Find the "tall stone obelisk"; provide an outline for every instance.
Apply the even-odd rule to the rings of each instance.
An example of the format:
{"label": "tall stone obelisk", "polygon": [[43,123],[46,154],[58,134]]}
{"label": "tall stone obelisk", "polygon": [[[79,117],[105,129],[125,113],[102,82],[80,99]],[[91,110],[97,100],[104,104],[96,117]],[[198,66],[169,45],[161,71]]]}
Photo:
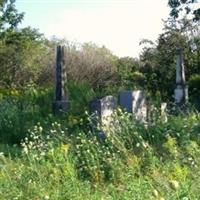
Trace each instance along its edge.
{"label": "tall stone obelisk", "polygon": [[176,80],[175,97],[175,103],[178,105],[184,105],[188,100],[188,88],[186,84],[185,77],[185,73],[183,57],[183,53],[181,48],[177,48],[177,52],[176,69]]}
{"label": "tall stone obelisk", "polygon": [[65,87],[66,79],[66,70],[64,52],[64,46],[59,46],[61,45],[57,46],[56,64],[56,80],[55,95],[55,99],[53,103],[53,110],[54,114],[59,114],[63,112],[66,112],[69,108],[69,102],[67,97],[66,86]]}

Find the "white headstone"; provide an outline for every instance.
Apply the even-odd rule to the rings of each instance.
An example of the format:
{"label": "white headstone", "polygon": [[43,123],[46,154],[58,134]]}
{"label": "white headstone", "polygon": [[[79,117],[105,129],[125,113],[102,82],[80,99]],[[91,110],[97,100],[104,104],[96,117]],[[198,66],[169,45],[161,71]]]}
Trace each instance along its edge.
{"label": "white headstone", "polygon": [[137,91],[124,91],[120,93],[119,98],[119,103],[122,108],[126,111],[135,115],[136,119],[143,120],[141,121],[146,121],[147,115],[147,106],[146,99],[143,92],[139,90],[135,90]]}
{"label": "white headstone", "polygon": [[112,114],[116,108],[117,106],[117,101],[116,97],[110,95],[108,96],[103,97],[99,98],[96,98],[90,102],[90,108],[92,112],[97,114],[100,118],[103,123],[109,123],[109,118]]}

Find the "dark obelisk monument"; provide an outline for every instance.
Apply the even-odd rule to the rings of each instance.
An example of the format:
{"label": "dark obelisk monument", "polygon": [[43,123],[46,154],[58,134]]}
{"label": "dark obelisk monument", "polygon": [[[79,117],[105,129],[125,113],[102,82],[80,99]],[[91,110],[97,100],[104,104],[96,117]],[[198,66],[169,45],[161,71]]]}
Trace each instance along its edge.
{"label": "dark obelisk monument", "polygon": [[65,86],[66,80],[66,70],[65,61],[64,50],[64,46],[59,46],[61,45],[57,46],[56,64],[56,80],[55,95],[55,99],[53,103],[53,110],[54,114],[60,114],[66,112],[69,108],[69,102],[67,97],[66,84]]}
{"label": "dark obelisk monument", "polygon": [[176,80],[175,97],[175,103],[178,105],[184,105],[188,100],[188,88],[186,84],[185,77],[185,72],[183,58],[183,53],[181,48],[177,48],[177,52],[176,69]]}

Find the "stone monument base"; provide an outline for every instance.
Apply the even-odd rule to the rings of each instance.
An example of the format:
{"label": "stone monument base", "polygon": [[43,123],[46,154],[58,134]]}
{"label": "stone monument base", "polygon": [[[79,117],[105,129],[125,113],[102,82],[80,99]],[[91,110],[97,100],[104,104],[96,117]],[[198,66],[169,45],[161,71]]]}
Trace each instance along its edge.
{"label": "stone monument base", "polygon": [[186,86],[182,87],[178,86],[175,90],[174,93],[175,91],[175,103],[178,104],[183,104],[188,102],[188,87]]}
{"label": "stone monument base", "polygon": [[67,112],[69,109],[70,105],[69,101],[65,101],[67,100],[63,101],[54,101],[52,106],[53,108],[54,115],[55,114],[59,114]]}

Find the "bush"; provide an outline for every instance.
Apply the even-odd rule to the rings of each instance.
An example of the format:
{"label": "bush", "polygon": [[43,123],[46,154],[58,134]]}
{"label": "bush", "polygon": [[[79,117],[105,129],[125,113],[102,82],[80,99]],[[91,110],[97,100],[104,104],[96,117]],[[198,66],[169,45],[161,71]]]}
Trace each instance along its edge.
{"label": "bush", "polygon": [[194,107],[196,107],[199,111],[200,109],[200,75],[196,74],[196,75],[191,76],[188,82],[189,86],[189,93],[190,97],[189,97],[191,102],[193,103]]}
{"label": "bush", "polygon": [[200,99],[200,75],[196,74],[196,75],[191,76],[188,82],[189,86],[189,90],[191,94],[191,95],[196,96],[198,96]]}
{"label": "bush", "polygon": [[15,89],[6,90],[2,90],[0,102],[0,142],[6,143],[13,144],[19,143],[27,134],[27,130],[39,121],[43,121],[50,116],[52,107],[52,91],[48,89],[36,89],[30,85],[23,90],[19,91]]}

